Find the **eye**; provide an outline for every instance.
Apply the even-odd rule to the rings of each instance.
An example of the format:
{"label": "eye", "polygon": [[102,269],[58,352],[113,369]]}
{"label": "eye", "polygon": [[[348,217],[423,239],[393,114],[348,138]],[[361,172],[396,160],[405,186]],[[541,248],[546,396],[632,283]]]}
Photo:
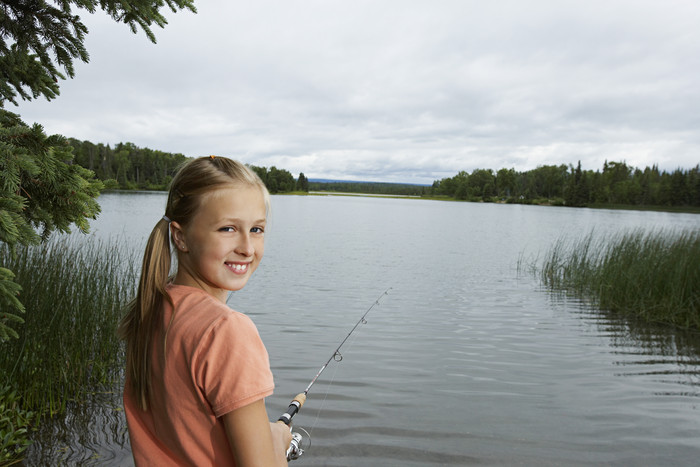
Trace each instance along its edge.
{"label": "eye", "polygon": [[230,226],[225,226],[227,227],[223,227],[219,228],[219,231],[224,232],[235,232],[235,228]]}
{"label": "eye", "polygon": [[254,233],[260,233],[260,234],[264,233],[264,228],[262,227],[253,227],[252,229],[251,227],[251,232]]}

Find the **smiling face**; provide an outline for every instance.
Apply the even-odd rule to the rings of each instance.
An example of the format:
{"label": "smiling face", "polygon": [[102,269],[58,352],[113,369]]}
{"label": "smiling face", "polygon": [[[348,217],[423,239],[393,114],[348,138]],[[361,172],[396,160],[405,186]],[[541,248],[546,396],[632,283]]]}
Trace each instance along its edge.
{"label": "smiling face", "polygon": [[228,292],[242,289],[259,264],[264,254],[264,232],[266,224],[266,207],[262,191],[259,187],[243,185],[232,185],[229,187],[215,190],[203,196],[198,209],[190,221],[184,226],[176,222],[171,222],[171,230],[178,254],[178,270],[174,280],[174,284],[198,287],[225,303]]}

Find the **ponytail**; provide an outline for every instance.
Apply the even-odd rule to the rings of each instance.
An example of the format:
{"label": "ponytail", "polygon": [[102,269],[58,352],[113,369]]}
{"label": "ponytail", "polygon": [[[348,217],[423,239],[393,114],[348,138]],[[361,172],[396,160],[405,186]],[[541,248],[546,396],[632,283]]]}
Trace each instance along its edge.
{"label": "ponytail", "polygon": [[141,274],[136,297],[127,307],[127,312],[120,324],[118,331],[119,337],[126,341],[126,363],[127,379],[131,382],[127,390],[131,390],[138,405],[143,410],[147,410],[151,389],[150,376],[152,335],[162,317],[164,300],[172,301],[166,291],[171,265],[171,257],[169,239],[169,222],[165,216],[155,226],[148,239],[144,255]]}

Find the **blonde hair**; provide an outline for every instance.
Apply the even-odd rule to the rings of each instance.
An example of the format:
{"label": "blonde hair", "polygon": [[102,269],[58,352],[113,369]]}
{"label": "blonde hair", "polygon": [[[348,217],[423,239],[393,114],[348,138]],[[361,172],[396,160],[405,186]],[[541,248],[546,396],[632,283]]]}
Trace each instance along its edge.
{"label": "blonde hair", "polygon": [[132,391],[139,407],[144,410],[148,410],[148,403],[151,393],[150,371],[151,367],[151,343],[153,334],[162,319],[164,299],[173,304],[166,290],[167,285],[170,280],[171,258],[169,228],[169,222],[174,220],[185,227],[200,207],[204,195],[231,185],[243,185],[261,188],[267,210],[269,211],[269,194],[264,184],[257,174],[244,164],[228,158],[209,156],[190,160],[183,164],[171,182],[164,217],[157,222],[148,239],[144,255],[141,274],[136,297],[128,305],[118,331],[120,338],[126,341],[126,365],[127,379],[129,386],[126,390]]}

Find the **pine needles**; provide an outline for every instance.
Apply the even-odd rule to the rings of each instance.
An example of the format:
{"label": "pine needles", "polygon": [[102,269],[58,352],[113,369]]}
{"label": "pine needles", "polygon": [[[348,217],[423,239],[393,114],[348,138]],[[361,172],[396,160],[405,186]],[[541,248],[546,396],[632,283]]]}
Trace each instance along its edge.
{"label": "pine needles", "polygon": [[700,329],[700,230],[690,231],[657,230],[650,232],[637,230],[603,238],[597,237],[592,233],[574,243],[561,238],[549,252],[539,273],[543,283],[552,289],[570,291],[590,300],[602,309],[626,315],[634,315],[651,322],[665,323],[684,328]]}

